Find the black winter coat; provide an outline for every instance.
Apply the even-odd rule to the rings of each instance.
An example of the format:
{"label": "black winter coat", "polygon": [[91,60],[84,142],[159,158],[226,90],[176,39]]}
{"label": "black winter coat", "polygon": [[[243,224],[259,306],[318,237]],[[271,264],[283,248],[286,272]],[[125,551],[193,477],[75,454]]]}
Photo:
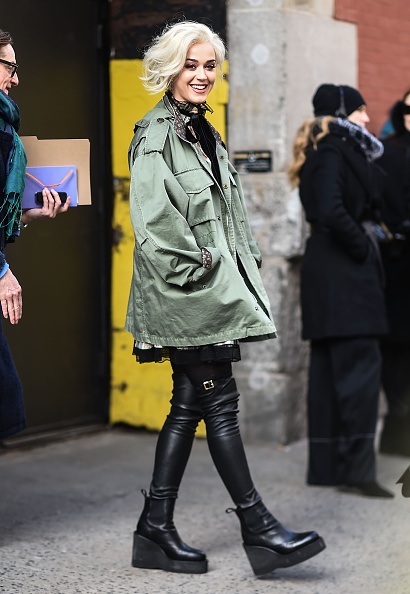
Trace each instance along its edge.
{"label": "black winter coat", "polygon": [[384,141],[385,152],[379,162],[387,174],[383,188],[383,205],[382,216],[390,230],[395,234],[399,233],[402,238],[382,247],[382,253],[386,279],[386,301],[390,330],[386,340],[397,342],[410,342],[410,132],[406,131],[402,136],[389,138]]}
{"label": "black winter coat", "polygon": [[361,226],[361,221],[377,218],[377,188],[380,183],[378,176],[382,174],[375,165],[368,162],[364,154],[354,141],[329,134],[318,143],[317,150],[310,149],[301,172],[300,196],[308,222],[312,224],[312,233],[307,242],[301,270],[302,337],[309,340],[336,337],[378,336],[387,332],[387,321],[384,300],[381,262],[376,250]]}

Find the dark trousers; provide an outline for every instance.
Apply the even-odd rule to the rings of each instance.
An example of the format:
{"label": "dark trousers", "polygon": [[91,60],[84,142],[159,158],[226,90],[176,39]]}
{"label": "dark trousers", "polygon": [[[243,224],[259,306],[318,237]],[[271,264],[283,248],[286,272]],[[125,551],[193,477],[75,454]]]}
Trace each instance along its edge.
{"label": "dark trousers", "polygon": [[0,320],[0,439],[8,437],[22,430],[26,427],[25,409],[24,408],[22,386],[5,336],[2,330]]}
{"label": "dark trousers", "polygon": [[150,495],[158,499],[177,498],[179,488],[190,454],[197,426],[203,418],[206,426],[208,447],[215,466],[233,501],[239,507],[244,508],[252,506],[261,499],[254,486],[250,473],[240,433],[238,419],[238,404],[239,394],[233,377],[230,363],[212,364],[201,363],[187,365],[173,364],[173,393],[170,412],[158,437],[153,474],[150,490]]}
{"label": "dark trousers", "polygon": [[328,339],[311,342],[308,396],[308,428],[309,442],[308,483],[320,485],[344,485],[374,481],[376,474],[374,443],[379,398],[381,361],[378,339],[370,338],[347,338],[343,339]]}

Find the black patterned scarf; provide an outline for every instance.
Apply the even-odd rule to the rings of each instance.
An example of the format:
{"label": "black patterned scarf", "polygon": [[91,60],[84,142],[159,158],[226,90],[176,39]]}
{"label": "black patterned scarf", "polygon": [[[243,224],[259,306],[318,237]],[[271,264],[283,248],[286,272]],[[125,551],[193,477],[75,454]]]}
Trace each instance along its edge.
{"label": "black patterned scarf", "polygon": [[185,136],[189,143],[199,143],[202,150],[210,161],[213,173],[220,185],[221,181],[219,166],[216,155],[216,143],[217,141],[209,123],[205,117],[206,112],[213,113],[212,109],[206,102],[199,104],[193,104],[187,101],[178,101],[169,90],[165,93],[179,113],[186,117],[185,126]]}
{"label": "black patterned scarf", "polygon": [[332,134],[349,139],[354,144],[358,146],[366,156],[367,160],[371,162],[381,157],[384,151],[384,146],[378,139],[365,128],[352,122],[347,119],[338,118],[329,123],[329,130]]}
{"label": "black patterned scarf", "polygon": [[204,125],[201,119],[205,117],[206,112],[213,113],[212,109],[206,102],[199,104],[194,104],[187,101],[181,101],[176,99],[173,95],[171,91],[167,91],[166,94],[170,101],[177,108],[180,113],[188,118],[185,124],[185,128],[186,138],[189,142],[194,143],[198,142],[200,140],[201,132],[201,127]]}

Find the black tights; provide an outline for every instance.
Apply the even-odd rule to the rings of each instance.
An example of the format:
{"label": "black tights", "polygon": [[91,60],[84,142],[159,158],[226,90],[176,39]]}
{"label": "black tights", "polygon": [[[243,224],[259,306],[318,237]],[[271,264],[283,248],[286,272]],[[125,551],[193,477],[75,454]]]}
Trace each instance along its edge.
{"label": "black tights", "polygon": [[238,420],[238,403],[239,395],[232,373],[231,363],[204,363],[184,365],[173,363],[173,393],[170,412],[159,435],[156,450],[154,469],[150,492],[154,498],[177,498],[180,483],[188,461],[198,423],[203,418],[206,426],[208,447],[215,466],[227,489],[234,503],[241,508],[248,507],[260,501],[260,497],[255,488],[251,478],[241,437]]}

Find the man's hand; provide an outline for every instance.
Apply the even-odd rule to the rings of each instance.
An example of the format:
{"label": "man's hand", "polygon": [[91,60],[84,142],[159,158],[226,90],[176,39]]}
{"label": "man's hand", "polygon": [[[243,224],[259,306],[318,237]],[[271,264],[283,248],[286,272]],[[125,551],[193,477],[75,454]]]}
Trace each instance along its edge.
{"label": "man's hand", "polygon": [[17,324],[22,316],[22,290],[17,280],[9,268],[6,273],[0,279],[0,302],[4,318],[9,319],[11,324]]}
{"label": "man's hand", "polygon": [[70,203],[70,197],[68,197],[64,205],[62,205],[61,200],[57,192],[53,189],[44,188],[42,192],[43,196],[43,208],[34,208],[23,211],[22,220],[23,224],[28,224],[29,222],[43,218],[55,218],[59,214],[67,211]]}

